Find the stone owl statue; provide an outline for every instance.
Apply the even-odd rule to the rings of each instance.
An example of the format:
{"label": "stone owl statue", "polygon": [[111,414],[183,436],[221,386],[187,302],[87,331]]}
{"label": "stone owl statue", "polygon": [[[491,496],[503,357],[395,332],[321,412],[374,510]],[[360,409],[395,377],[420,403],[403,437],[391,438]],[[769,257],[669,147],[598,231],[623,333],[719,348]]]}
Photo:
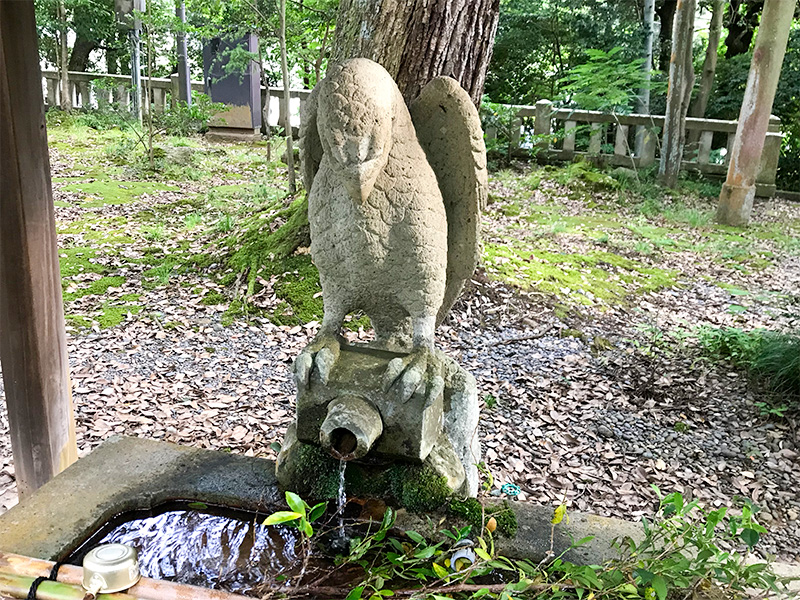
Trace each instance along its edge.
{"label": "stone owl statue", "polygon": [[443,385],[439,378],[425,375],[434,345],[434,330],[446,316],[477,263],[479,248],[479,216],[488,195],[485,147],[478,114],[468,95],[453,78],[439,77],[429,82],[409,108],[387,70],[369,59],[357,58],[331,67],[306,102],[300,129],[300,150],[304,183],[307,190],[312,258],[318,268],[323,292],[324,318],[318,335],[294,363],[298,388],[306,387],[313,372],[325,384],[343,343],[338,335],[346,314],[361,309],[369,316],[376,332],[376,345],[405,353],[389,363],[383,382],[386,390],[395,385],[404,401],[422,387]]}

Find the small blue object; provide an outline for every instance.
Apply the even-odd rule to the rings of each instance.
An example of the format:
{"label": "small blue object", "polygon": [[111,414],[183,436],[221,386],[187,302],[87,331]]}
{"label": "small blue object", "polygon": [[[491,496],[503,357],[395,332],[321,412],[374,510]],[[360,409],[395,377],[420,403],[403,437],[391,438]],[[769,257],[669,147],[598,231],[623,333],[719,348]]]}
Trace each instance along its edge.
{"label": "small blue object", "polygon": [[521,493],[520,487],[514,484],[506,483],[501,486],[501,492],[506,495],[510,497],[515,498]]}

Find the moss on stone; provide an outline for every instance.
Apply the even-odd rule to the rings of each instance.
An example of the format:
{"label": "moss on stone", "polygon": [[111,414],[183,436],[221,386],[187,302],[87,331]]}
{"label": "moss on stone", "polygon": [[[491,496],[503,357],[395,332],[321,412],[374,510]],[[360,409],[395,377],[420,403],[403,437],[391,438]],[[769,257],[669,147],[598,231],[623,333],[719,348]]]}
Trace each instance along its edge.
{"label": "moss on stone", "polygon": [[[444,506],[451,494],[444,477],[436,475],[427,465],[393,464],[382,467],[352,462],[346,466],[345,478],[347,492],[351,497],[371,497],[382,498],[412,512],[424,512]],[[294,491],[304,497],[317,501],[334,499],[338,496],[340,463],[321,448],[310,444],[299,443],[299,447],[293,457],[293,469],[296,482]]]}
{"label": "moss on stone", "polygon": [[296,471],[298,481],[306,483],[306,490],[294,490],[299,493],[306,492],[311,499],[318,500],[328,500],[336,498],[338,494],[339,476],[339,462],[323,451],[320,447],[308,444],[301,444],[294,467]]}
{"label": "moss on stone", "polygon": [[420,466],[414,465],[402,465],[394,464],[390,471],[390,476],[392,494],[399,505],[413,512],[426,512],[443,506],[452,493],[448,486],[446,477],[438,475],[425,465]]}
{"label": "moss on stone", "polygon": [[494,517],[497,523],[497,530],[499,534],[508,537],[516,536],[518,529],[518,523],[514,512],[508,502],[504,501],[500,504],[482,505],[480,501],[474,498],[469,498],[465,500],[451,499],[448,509],[451,514],[461,517],[474,528],[474,533],[481,534],[484,518]]}

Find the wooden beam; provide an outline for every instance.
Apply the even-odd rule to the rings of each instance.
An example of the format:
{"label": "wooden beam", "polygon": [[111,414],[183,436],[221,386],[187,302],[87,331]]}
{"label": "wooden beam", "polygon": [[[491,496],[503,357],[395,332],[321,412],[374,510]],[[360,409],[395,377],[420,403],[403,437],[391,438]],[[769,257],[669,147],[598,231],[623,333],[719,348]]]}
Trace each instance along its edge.
{"label": "wooden beam", "polygon": [[0,356],[4,383],[18,491],[22,497],[38,488],[77,459],[74,422],[69,379],[61,285],[39,60],[33,1],[0,1]]}

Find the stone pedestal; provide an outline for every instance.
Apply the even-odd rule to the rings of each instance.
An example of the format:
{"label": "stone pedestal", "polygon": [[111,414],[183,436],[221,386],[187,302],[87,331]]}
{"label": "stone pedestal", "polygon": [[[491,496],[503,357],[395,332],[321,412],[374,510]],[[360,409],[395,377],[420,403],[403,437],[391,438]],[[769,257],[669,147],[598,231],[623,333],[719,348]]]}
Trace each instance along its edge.
{"label": "stone pedestal", "polygon": [[435,505],[436,498],[454,493],[475,496],[478,486],[477,464],[480,460],[480,448],[477,437],[478,413],[478,397],[474,378],[451,359],[436,350],[432,353],[428,369],[429,378],[442,377],[444,389],[428,382],[423,393],[417,392],[406,403],[400,400],[394,390],[383,391],[384,375],[391,360],[405,355],[365,346],[344,345],[325,385],[315,377],[297,399],[297,419],[287,433],[277,463],[277,475],[281,485],[296,492],[328,498],[338,487],[339,464],[332,440],[342,441],[342,436],[352,437],[348,451],[356,458],[347,462],[348,493],[389,497],[403,504],[412,497],[431,496],[421,504]]}

